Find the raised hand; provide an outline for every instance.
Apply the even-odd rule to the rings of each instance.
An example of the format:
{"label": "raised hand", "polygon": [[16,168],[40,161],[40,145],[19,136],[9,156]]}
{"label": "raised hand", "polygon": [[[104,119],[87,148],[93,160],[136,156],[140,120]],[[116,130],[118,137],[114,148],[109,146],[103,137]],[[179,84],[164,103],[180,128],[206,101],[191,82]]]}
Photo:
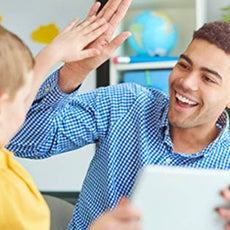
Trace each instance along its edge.
{"label": "raised hand", "polygon": [[108,24],[104,18],[100,16],[100,18],[95,16],[95,11],[97,11],[100,5],[99,3],[95,3],[91,9],[89,14],[85,20],[79,23],[79,19],[78,18],[74,20],[48,45],[41,51],[50,54],[51,59],[54,63],[58,61],[69,62],[77,61],[97,55],[101,52],[97,47],[89,46],[89,44],[98,39],[108,28]]}
{"label": "raised hand", "polygon": [[[62,91],[67,93],[73,90],[84,81],[89,72],[95,69],[107,60],[122,43],[130,36],[130,32],[122,32],[114,38],[112,37],[122,19],[123,19],[129,7],[131,0],[109,0],[96,17],[98,18],[104,18],[108,24],[107,30],[99,37],[92,42],[87,48],[95,48],[101,50],[99,55],[75,62],[70,62],[66,63],[60,71],[58,82],[59,87]],[[89,12],[88,16],[92,16],[96,14],[96,8],[94,5]]]}
{"label": "raised hand", "polygon": [[79,23],[79,19],[76,19],[69,24],[51,43],[41,50],[35,58],[34,77],[31,92],[31,96],[28,100],[28,109],[32,102],[41,84],[44,80],[46,75],[55,64],[59,62],[74,62],[91,57],[100,55],[101,50],[94,46],[89,46],[89,44],[98,39],[109,27],[107,21],[102,17],[96,17],[95,13],[98,9],[100,7],[100,3],[95,3],[91,8],[89,16],[83,21]]}

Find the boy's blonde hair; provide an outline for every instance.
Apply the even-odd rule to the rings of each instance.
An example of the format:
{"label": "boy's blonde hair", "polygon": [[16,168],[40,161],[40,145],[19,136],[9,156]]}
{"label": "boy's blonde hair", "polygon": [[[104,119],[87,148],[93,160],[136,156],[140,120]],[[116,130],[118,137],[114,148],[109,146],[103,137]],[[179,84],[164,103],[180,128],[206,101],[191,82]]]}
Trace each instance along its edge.
{"label": "boy's blonde hair", "polygon": [[34,59],[29,49],[20,38],[0,25],[0,94],[5,93],[9,94],[10,98],[14,97],[18,89],[24,85],[26,72],[27,73],[34,68]]}

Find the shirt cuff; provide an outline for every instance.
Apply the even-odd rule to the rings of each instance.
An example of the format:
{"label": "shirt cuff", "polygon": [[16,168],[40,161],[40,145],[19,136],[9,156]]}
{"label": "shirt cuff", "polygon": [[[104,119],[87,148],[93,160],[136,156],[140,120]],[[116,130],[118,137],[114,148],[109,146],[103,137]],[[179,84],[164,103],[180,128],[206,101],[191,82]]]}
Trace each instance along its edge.
{"label": "shirt cuff", "polygon": [[63,93],[59,88],[57,84],[57,82],[59,74],[60,69],[59,69],[54,72],[50,74],[40,88],[34,102],[34,104],[38,104],[38,103],[42,106],[48,106],[52,105],[56,103],[65,103],[73,98],[78,92],[80,87],[79,86],[76,90],[69,94]]}

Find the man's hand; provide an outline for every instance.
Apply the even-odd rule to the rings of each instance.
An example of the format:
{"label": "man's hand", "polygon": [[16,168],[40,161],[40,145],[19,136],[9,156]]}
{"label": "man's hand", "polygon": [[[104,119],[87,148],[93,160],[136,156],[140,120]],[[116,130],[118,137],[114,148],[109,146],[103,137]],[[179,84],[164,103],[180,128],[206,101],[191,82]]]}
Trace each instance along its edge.
{"label": "man's hand", "polygon": [[90,227],[89,230],[141,230],[140,221],[140,213],[130,204],[126,198],[122,198],[115,209],[108,211],[103,214],[95,221],[93,223]]}
{"label": "man's hand", "polygon": [[[230,205],[229,208],[224,207],[220,207],[216,208],[216,210],[220,217],[224,218],[227,222],[224,229],[226,230],[230,230]],[[230,202],[230,187],[228,188],[227,188],[221,191],[220,194],[229,204]]]}
{"label": "man's hand", "polygon": [[[84,80],[90,72],[98,67],[108,59],[109,59],[116,49],[130,36],[130,32],[123,32],[119,34],[114,38],[112,37],[119,24],[124,17],[130,5],[131,0],[109,0],[96,17],[99,18],[104,18],[108,24],[108,28],[105,33],[98,38],[93,41],[87,48],[95,48],[101,51],[99,55],[85,59],[80,61],[72,62],[65,63],[65,64],[60,71],[58,82],[59,87],[64,93],[69,93],[76,89]],[[93,6],[89,12],[88,16],[92,16],[96,14],[97,7]]]}

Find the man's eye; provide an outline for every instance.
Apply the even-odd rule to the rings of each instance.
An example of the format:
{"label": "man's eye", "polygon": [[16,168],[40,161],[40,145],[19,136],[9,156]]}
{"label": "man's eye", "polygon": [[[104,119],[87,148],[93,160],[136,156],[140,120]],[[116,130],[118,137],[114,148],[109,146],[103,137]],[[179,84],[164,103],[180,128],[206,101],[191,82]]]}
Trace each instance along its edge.
{"label": "man's eye", "polygon": [[187,64],[180,62],[177,64],[182,68],[186,70],[190,69],[189,68],[189,66]]}
{"label": "man's eye", "polygon": [[206,82],[212,83],[216,83],[213,79],[208,76],[204,75],[203,78]]}

